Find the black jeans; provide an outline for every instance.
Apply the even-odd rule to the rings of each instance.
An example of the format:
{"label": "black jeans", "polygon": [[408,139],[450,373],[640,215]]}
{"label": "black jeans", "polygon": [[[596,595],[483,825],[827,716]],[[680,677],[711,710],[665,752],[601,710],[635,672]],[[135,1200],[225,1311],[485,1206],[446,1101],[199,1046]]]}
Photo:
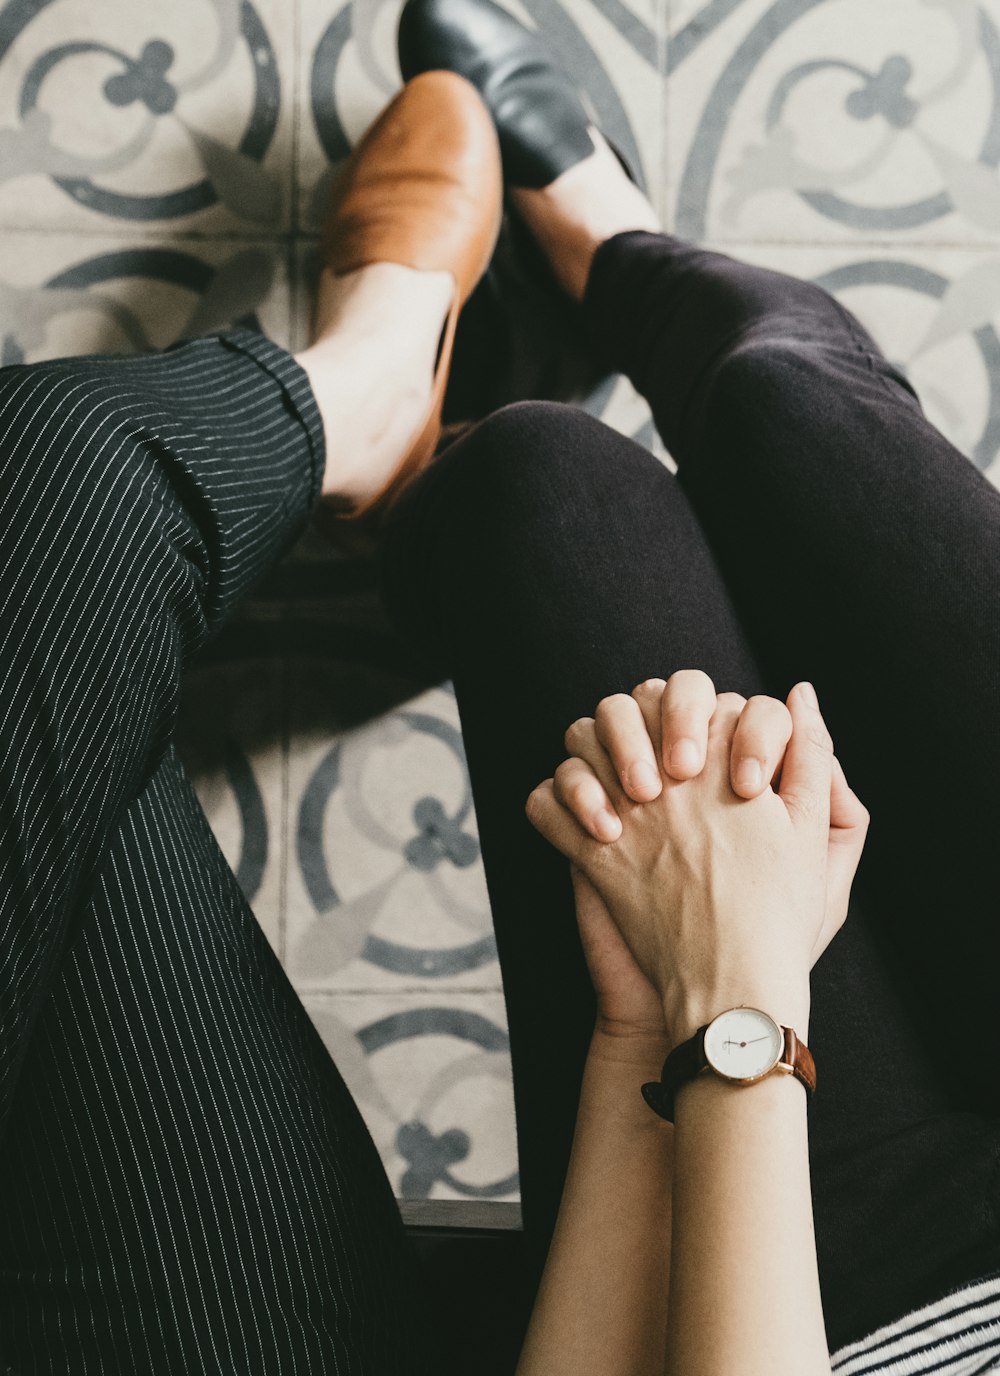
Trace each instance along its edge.
{"label": "black jeans", "polygon": [[[386,538],[385,595],[422,660],[456,680],[511,1020],[526,1224],[538,1264],[557,1204],[593,1008],[575,932],[565,865],[526,825],[523,798],[560,758],[563,729],[605,694],[695,663],[725,688],[783,693],[796,676],[815,680],[849,777],[875,817],[853,914],[815,970],[811,1035],[821,1079],[810,1117],[818,1242],[830,1343],[836,1347],[951,1285],[1000,1267],[996,1201],[996,1092],[940,1033],[960,1018],[961,1048],[989,1047],[990,977],[979,956],[991,917],[997,655],[995,545],[1000,497],[934,430],[858,326],[817,289],[655,236],[622,235],[600,250],[585,306],[596,344],[649,396],[682,478],[582,413],[530,402],[495,414],[449,450],[399,503]],[[297,534],[317,494],[324,440],[305,375],[278,346],[239,330],[148,358],[70,360],[0,372],[0,1355],[14,1372],[422,1372],[436,1367],[419,1293],[384,1173],[358,1114],[225,865],[170,746],[181,668]]]}
{"label": "black jeans", "polygon": [[397,506],[385,554],[387,604],[430,665],[456,682],[509,1013],[526,1227],[544,1249],[556,1211],[594,1004],[575,933],[567,864],[536,836],[522,814],[526,794],[560,762],[564,728],[608,694],[687,666],[705,669],[719,689],[784,696],[799,677],[813,680],[848,778],[873,815],[848,921],[814,969],[810,1033],[820,1076],[809,1119],[816,1230],[829,1342],[836,1348],[962,1281],[1000,1266],[1000,1123],[996,975],[988,952],[1000,913],[1000,729],[1000,493],[925,419],[914,393],[851,314],[819,287],[665,237],[635,232],[614,237],[597,252],[584,307],[595,347],[645,395],[679,472],[675,478],[647,452],[578,411],[529,402],[498,413],[452,447]]}

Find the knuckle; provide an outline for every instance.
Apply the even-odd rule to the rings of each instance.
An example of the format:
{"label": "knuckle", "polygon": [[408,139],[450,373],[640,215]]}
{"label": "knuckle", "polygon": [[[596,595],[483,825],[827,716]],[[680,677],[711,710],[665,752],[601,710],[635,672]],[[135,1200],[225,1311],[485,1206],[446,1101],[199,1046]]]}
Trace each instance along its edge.
{"label": "knuckle", "polygon": [[805,729],[806,739],[811,745],[833,757],[833,743],[829,731],[821,723],[809,723]]}
{"label": "knuckle", "polygon": [[688,688],[698,693],[709,691],[714,698],[716,692],[714,682],[706,672],[699,668],[686,668],[675,671],[671,676],[669,683],[676,687]]}
{"label": "knuckle", "polygon": [[564,735],[564,747],[571,752],[582,742],[588,738],[595,725],[594,718],[587,717],[575,719],[567,729]]}
{"label": "knuckle", "polygon": [[780,737],[785,745],[792,735],[793,723],[791,712],[781,701],[765,695],[754,695],[749,699],[737,727],[737,733],[741,748],[755,749],[763,756],[773,756]]}
{"label": "knuckle", "polygon": [[790,718],[790,713],[785,705],[779,700],[769,695],[763,694],[754,694],[747,701],[746,706],[757,711],[765,711],[776,718],[785,715]]}
{"label": "knuckle", "polygon": [[746,704],[746,700],[740,693],[733,691],[726,691],[721,693],[717,694],[717,706],[727,711],[732,710],[737,710],[741,711]]}
{"label": "knuckle", "polygon": [[577,862],[584,871],[588,878],[594,881],[608,872],[613,874],[616,867],[616,845],[596,841],[585,833],[579,838],[577,853]]}
{"label": "knuckle", "polygon": [[596,801],[590,779],[578,775],[568,784],[565,794],[566,805],[577,815],[589,813],[596,810]]}
{"label": "knuckle", "polygon": [[572,779],[578,762],[572,759],[568,759],[562,761],[557,767],[554,773],[554,784],[563,791]]}
{"label": "knuckle", "polygon": [[712,714],[711,710],[706,710],[706,706],[689,700],[668,703],[665,700],[661,718],[664,728],[676,731],[683,729],[685,734],[689,734],[691,730],[698,729],[703,731]]}
{"label": "knuckle", "polygon": [[606,695],[598,704],[595,713],[595,721],[599,721],[617,713],[625,703],[631,703],[628,695],[621,693]]}
{"label": "knuckle", "polygon": [[800,817],[808,821],[815,819],[817,812],[816,800],[808,793],[801,790],[788,795],[786,800],[792,804]]}
{"label": "knuckle", "polygon": [[631,695],[635,699],[646,697],[661,696],[666,685],[666,681],[661,678],[649,678],[636,685],[633,689]]}

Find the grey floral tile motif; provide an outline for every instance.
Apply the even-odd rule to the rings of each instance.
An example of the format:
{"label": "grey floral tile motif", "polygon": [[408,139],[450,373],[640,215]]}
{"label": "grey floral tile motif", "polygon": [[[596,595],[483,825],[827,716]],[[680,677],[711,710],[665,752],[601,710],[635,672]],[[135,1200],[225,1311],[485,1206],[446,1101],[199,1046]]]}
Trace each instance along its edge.
{"label": "grey floral tile motif", "polygon": [[0,229],[0,362],[11,363],[90,353],[128,353],[166,347],[177,339],[193,337],[239,321],[263,330],[280,343],[288,340],[291,328],[291,301],[284,257],[270,241],[177,239],[157,242],[120,236],[89,235],[84,239],[63,232],[39,233]]}
{"label": "grey floral tile motif", "polygon": [[668,198],[672,228],[684,237],[746,242],[757,240],[816,242],[871,240],[982,243],[1000,231],[1000,10],[977,0],[899,0],[876,6],[861,0],[745,0],[736,4],[685,6],[673,17],[667,46]]}
{"label": "grey floral tile motif", "polygon": [[0,225],[103,232],[173,226],[200,233],[257,234],[290,226],[292,104],[284,88],[292,82],[294,8],[277,0],[192,0],[177,6],[87,5],[68,0],[8,0],[0,17]]}
{"label": "grey floral tile motif", "polygon": [[362,1110],[399,1198],[463,1198],[510,1201],[517,1198],[517,1159],[502,996],[451,994],[442,1002],[427,994],[406,997],[342,995],[326,999],[307,994],[305,1005]]}
{"label": "grey floral tile motif", "polygon": [[861,320],[889,359],[901,367],[917,391],[928,418],[994,483],[1000,484],[1000,253],[990,250],[912,246],[908,248],[848,249],[832,247],[740,245],[724,244],[722,249],[748,261],[815,281],[831,292]]}
{"label": "grey floral tile motif", "polygon": [[[465,757],[453,693],[445,686],[428,691],[370,723],[334,735],[293,730],[289,747],[288,879],[285,959],[292,979],[302,991],[343,989],[451,991],[475,989],[499,992],[501,985]],[[302,695],[316,695],[327,676],[305,667],[293,672],[290,719],[300,721],[312,715]]]}

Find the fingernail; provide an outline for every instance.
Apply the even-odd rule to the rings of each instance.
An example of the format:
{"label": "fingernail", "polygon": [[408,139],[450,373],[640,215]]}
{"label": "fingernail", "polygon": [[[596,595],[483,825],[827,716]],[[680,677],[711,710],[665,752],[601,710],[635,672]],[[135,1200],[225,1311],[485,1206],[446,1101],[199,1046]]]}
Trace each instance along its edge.
{"label": "fingernail", "polygon": [[737,767],[736,782],[742,789],[758,789],[762,783],[763,773],[760,762],[754,758],[744,758]]}
{"label": "fingernail", "polygon": [[613,813],[605,809],[596,814],[594,821],[595,829],[600,839],[606,841],[613,841],[619,837],[622,829],[620,819]]}
{"label": "fingernail", "polygon": [[814,708],[819,708],[818,698],[814,687],[809,681],[805,681],[800,684],[800,693],[807,704]]}
{"label": "fingernail", "polygon": [[659,774],[648,761],[640,760],[632,765],[628,771],[628,786],[634,790],[648,791],[656,788],[659,783]]}
{"label": "fingernail", "polygon": [[671,750],[670,761],[672,769],[685,771],[696,770],[700,763],[700,757],[698,749],[694,741],[689,738],[682,738],[675,742]]}

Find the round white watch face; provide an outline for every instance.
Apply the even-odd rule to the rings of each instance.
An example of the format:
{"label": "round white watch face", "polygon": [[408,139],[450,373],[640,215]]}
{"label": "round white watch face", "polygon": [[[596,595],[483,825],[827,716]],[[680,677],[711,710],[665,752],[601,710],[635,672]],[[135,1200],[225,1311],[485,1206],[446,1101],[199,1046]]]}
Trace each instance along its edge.
{"label": "round white watch face", "polygon": [[784,1054],[784,1032],[770,1016],[754,1008],[738,1008],[729,1010],[716,1017],[705,1032],[705,1055],[712,1067],[726,1078],[741,1080],[759,1078],[772,1069]]}

